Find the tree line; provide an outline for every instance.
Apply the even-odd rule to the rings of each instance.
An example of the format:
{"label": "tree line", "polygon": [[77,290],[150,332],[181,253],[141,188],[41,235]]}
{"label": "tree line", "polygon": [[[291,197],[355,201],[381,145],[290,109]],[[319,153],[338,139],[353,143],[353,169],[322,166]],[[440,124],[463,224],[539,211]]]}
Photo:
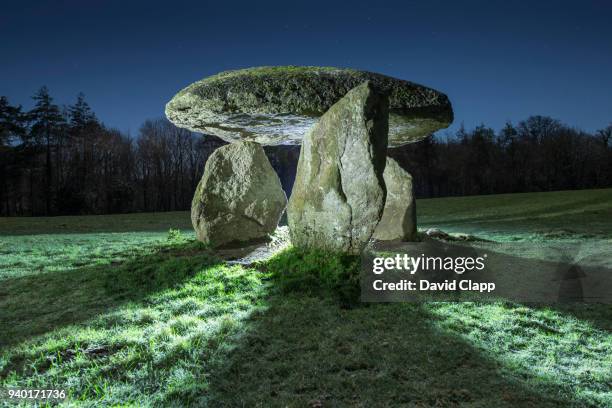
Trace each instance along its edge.
{"label": "tree line", "polygon": [[47,88],[43,87],[33,96],[34,107],[26,112],[19,106],[12,106],[6,97],[0,97],[0,216],[96,214],[141,211],[162,211],[183,210],[189,208],[194,190],[201,176],[206,158],[223,143],[213,138],[205,138],[174,126],[164,119],[148,120],[142,126],[137,137],[133,138],[115,129],[109,128],[99,121],[82,94],[78,94],[75,104],[60,108],[53,100]]}
{"label": "tree line", "polygon": [[401,149],[389,149],[389,155],[397,159],[400,164],[413,175],[415,193],[419,198],[434,197],[567,190],[612,187],[612,124],[592,134],[568,126],[554,119],[544,116],[532,116],[514,125],[508,122],[497,134],[492,128],[481,125],[470,131],[462,127],[454,134],[441,138],[429,138]]}
{"label": "tree line", "polygon": [[[176,127],[164,119],[146,120],[135,138],[105,126],[96,116],[81,93],[73,104],[61,107],[55,103],[47,88],[43,87],[33,96],[34,106],[27,112],[20,106],[11,105],[6,97],[0,97],[0,216],[26,216],[118,213],[125,212],[186,210],[190,208],[192,196],[209,154],[225,143],[214,137],[196,134]],[[607,187],[612,186],[612,125],[593,134],[577,130],[548,117],[533,116],[515,125],[508,123],[499,133],[483,125],[469,131],[461,127],[456,133],[389,150],[389,154],[412,174],[417,197],[429,197]],[[295,179],[299,147],[277,146],[264,148],[288,195]]]}

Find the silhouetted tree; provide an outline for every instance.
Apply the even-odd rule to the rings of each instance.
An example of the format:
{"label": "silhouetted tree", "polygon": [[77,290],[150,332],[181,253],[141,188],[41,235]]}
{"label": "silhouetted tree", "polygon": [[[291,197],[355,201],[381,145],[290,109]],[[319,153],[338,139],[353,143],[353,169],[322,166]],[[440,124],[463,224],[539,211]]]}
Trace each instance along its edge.
{"label": "silhouetted tree", "polygon": [[25,118],[21,110],[21,106],[14,106],[10,105],[7,98],[3,96],[0,99],[0,214],[7,214],[11,212],[10,208],[11,202],[9,198],[9,178],[14,179],[12,172],[10,171],[15,160],[15,150],[12,146],[22,139],[26,133]]}
{"label": "silhouetted tree", "polygon": [[605,128],[598,131],[597,134],[599,137],[604,147],[604,148],[608,148],[609,146],[610,141],[612,137],[612,123]]}
{"label": "silhouetted tree", "polygon": [[22,138],[25,134],[26,130],[25,125],[25,119],[20,106],[14,106],[10,105],[7,98],[3,96],[0,96],[0,147],[7,147],[16,139]]}
{"label": "silhouetted tree", "polygon": [[51,210],[53,187],[54,182],[53,177],[52,150],[59,134],[62,131],[61,126],[66,122],[60,111],[59,107],[53,103],[53,99],[49,93],[47,87],[43,86],[33,97],[35,104],[34,108],[28,113],[29,120],[31,121],[30,142],[37,146],[43,145],[45,150],[45,178],[44,182],[45,208],[45,214],[51,214]]}

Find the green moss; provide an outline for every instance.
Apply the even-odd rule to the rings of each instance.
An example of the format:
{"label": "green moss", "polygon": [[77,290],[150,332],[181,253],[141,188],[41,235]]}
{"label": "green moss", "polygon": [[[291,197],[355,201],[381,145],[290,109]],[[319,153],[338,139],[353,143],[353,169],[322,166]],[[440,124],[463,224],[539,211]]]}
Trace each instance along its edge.
{"label": "green moss", "polygon": [[225,80],[237,77],[246,76],[256,77],[272,75],[280,75],[287,76],[307,74],[327,73],[332,74],[340,72],[357,75],[359,71],[352,69],[329,67],[307,66],[263,66],[261,67],[254,67],[242,69],[225,71],[206,78],[198,82],[201,83],[208,83],[220,80]]}
{"label": "green moss", "polygon": [[[250,128],[237,118],[244,119],[244,115],[250,115],[254,123],[267,115],[292,115],[311,118],[321,116],[350,90],[366,81],[370,81],[379,89],[389,95],[389,106],[391,118],[391,146],[397,146],[426,137],[433,131],[449,126],[453,119],[452,107],[446,95],[433,89],[410,82],[366,71],[328,67],[277,66],[249,68],[223,72],[196,82],[179,92],[166,106],[166,113],[169,119],[179,126],[202,132],[215,134],[229,141],[242,138],[267,143],[274,127],[273,122],[265,122],[267,131],[260,134],[255,126]],[[287,131],[288,123],[280,123],[276,139],[293,139],[282,133]]]}

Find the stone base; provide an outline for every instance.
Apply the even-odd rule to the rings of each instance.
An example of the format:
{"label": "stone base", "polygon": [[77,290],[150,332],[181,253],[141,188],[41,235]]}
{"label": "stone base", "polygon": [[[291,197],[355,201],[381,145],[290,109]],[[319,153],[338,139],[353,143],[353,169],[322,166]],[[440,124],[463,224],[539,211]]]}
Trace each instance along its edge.
{"label": "stone base", "polygon": [[286,206],[287,200],[279,179],[267,158],[261,145],[254,142],[238,142],[218,148],[209,158],[206,163],[203,177],[197,187],[192,203],[191,218],[198,240],[216,247],[246,243],[267,238],[269,234],[273,233]]}
{"label": "stone base", "polygon": [[416,204],[413,192],[412,177],[409,173],[402,169],[394,159],[387,157],[386,162],[386,166],[383,175],[387,191],[386,201],[382,217],[372,237],[378,240],[390,240],[413,241],[417,241]]}

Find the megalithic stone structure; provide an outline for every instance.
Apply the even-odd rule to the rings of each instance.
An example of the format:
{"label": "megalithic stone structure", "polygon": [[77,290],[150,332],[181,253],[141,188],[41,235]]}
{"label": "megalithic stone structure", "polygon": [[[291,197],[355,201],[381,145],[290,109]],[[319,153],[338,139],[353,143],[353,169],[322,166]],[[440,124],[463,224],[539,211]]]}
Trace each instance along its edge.
{"label": "megalithic stone structure", "polygon": [[367,81],[350,91],[327,111],[306,135],[303,140],[295,182],[288,206],[288,223],[292,243],[297,247],[322,249],[330,251],[357,254],[361,252],[371,237],[382,214],[385,201],[385,187],[383,178],[386,156],[388,128],[388,96]]}
{"label": "megalithic stone structure", "polygon": [[[295,245],[353,253],[359,252],[371,236],[382,214],[383,219],[375,236],[384,239],[410,239],[415,231],[409,223],[411,210],[389,202],[389,214],[403,214],[398,226],[393,223],[394,216],[384,218],[385,186],[383,174],[387,147],[392,148],[424,139],[437,130],[448,127],[453,119],[452,107],[446,95],[433,89],[407,81],[365,71],[327,67],[280,66],[252,68],[223,72],[194,83],[181,90],[166,105],[166,117],[177,126],[216,136],[230,143],[255,142],[263,145],[302,144],[298,172],[288,212],[291,235]],[[223,167],[223,171],[206,170],[193,202],[192,219],[199,239],[216,245],[236,241],[244,241],[265,235],[276,227],[278,209],[283,207],[277,185],[278,177],[267,170],[256,144],[224,149],[214,161],[233,150],[251,146],[237,155],[233,166]],[[256,162],[261,177],[251,179],[245,169]],[[256,195],[254,191],[267,192],[269,199]],[[249,187],[244,191],[238,186],[242,181]],[[252,198],[254,207],[243,207]],[[229,188],[229,195],[222,194],[224,188]]]}

